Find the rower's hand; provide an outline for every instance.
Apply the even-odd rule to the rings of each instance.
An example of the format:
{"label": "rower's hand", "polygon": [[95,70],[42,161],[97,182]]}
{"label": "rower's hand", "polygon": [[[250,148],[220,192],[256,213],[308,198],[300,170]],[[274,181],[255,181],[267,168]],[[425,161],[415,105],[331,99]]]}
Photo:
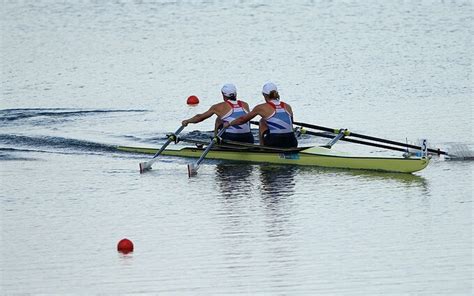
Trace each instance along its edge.
{"label": "rower's hand", "polygon": [[230,122],[225,121],[223,124],[223,128],[228,128],[230,126]]}
{"label": "rower's hand", "polygon": [[187,126],[189,124],[188,120],[183,120],[182,122],[182,126]]}

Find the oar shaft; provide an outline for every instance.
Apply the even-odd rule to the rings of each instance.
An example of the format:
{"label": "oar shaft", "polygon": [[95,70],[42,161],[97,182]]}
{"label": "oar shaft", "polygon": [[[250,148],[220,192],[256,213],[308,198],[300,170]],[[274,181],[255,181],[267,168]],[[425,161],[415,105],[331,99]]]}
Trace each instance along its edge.
{"label": "oar shaft", "polygon": [[183,124],[181,127],[177,129],[175,133],[168,137],[167,141],[165,143],[159,150],[152,158],[152,159],[146,162],[143,162],[139,163],[140,173],[144,173],[147,170],[151,169],[152,166],[157,159],[157,158],[165,149],[172,141],[176,140],[177,135],[186,127]]}
{"label": "oar shaft", "polygon": [[319,130],[327,131],[328,132],[337,133],[338,129],[335,129],[321,126],[310,124],[299,122],[293,122],[293,124],[298,125],[302,127],[311,128]]}
{"label": "oar shaft", "polygon": [[337,135],[338,136],[334,137],[330,142],[329,141],[326,145],[322,146],[330,149],[337,141],[341,140],[344,136],[344,132],[342,129]]}
{"label": "oar shaft", "polygon": [[153,157],[154,158],[155,158],[161,154],[171,142],[175,140],[175,138],[185,127],[183,124],[172,136],[168,137],[167,141],[164,144],[160,149]]}
{"label": "oar shaft", "polygon": [[[421,150],[423,149],[420,146],[389,140],[366,135],[350,132],[350,136],[373,141],[376,141],[388,144],[394,145]],[[326,127],[310,124],[299,122],[294,122],[294,124],[298,125],[303,127],[316,129],[330,132],[335,133],[339,130]],[[428,152],[439,154],[447,155],[447,152],[438,149],[434,149],[428,148]]]}
{"label": "oar shaft", "polygon": [[216,138],[219,138],[225,132],[225,128],[224,128],[220,130],[216,137],[212,139],[212,140],[206,148],[203,153],[197,161],[196,160],[195,166],[199,166],[199,164],[203,161],[205,157],[213,146],[216,141]]}
{"label": "oar shaft", "polygon": [[195,166],[197,166],[203,161],[205,157],[208,153],[212,147],[214,142],[214,139],[206,148],[198,160],[196,161]]}

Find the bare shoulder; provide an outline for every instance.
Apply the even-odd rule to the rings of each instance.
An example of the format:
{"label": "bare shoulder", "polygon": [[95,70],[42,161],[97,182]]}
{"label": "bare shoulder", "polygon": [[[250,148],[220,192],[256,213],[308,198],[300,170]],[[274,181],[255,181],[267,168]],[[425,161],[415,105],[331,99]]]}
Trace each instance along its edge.
{"label": "bare shoulder", "polygon": [[213,110],[216,115],[220,117],[224,116],[231,108],[226,102],[221,102],[214,105],[213,106]]}
{"label": "bare shoulder", "polygon": [[244,104],[242,105],[248,108],[249,106],[249,105],[246,101],[242,101],[241,99],[241,103]]}
{"label": "bare shoulder", "polygon": [[227,104],[224,102],[220,102],[218,103],[217,103],[211,106],[210,109],[214,110],[215,111],[220,111],[224,108],[225,108]]}
{"label": "bare shoulder", "polygon": [[267,117],[271,115],[272,114],[274,110],[266,103],[262,103],[254,107],[253,112],[254,112],[259,115],[263,117]]}
{"label": "bare shoulder", "polygon": [[292,108],[291,105],[285,102],[285,107],[288,111],[292,112]]}
{"label": "bare shoulder", "polygon": [[267,108],[268,106],[268,104],[266,103],[262,103],[257,105],[254,107],[254,110],[263,110]]}
{"label": "bare shoulder", "polygon": [[240,101],[242,105],[242,106],[247,112],[251,110],[250,109],[249,104],[245,101]]}

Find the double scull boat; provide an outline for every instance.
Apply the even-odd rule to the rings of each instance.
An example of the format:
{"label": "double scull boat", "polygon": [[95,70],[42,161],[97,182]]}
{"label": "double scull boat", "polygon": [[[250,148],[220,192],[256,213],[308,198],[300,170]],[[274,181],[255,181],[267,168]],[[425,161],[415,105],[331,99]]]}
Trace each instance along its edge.
{"label": "double scull boat", "polygon": [[[329,148],[319,146],[305,147],[290,149],[273,148],[247,144],[237,144],[228,142],[214,145],[209,151],[206,156],[207,159],[211,159],[237,161],[257,163],[266,163],[288,165],[317,166],[321,167],[351,169],[383,171],[389,172],[408,173],[412,173],[424,169],[429,163],[429,157],[406,157],[384,156],[359,156],[344,152],[335,151]],[[175,149],[171,148],[164,149],[161,153],[162,155],[171,156],[199,158],[203,154],[205,147],[198,141],[193,141],[196,142],[196,147],[187,147]],[[159,150],[155,148],[148,148],[124,146],[118,146],[117,149],[124,152],[154,154]]]}

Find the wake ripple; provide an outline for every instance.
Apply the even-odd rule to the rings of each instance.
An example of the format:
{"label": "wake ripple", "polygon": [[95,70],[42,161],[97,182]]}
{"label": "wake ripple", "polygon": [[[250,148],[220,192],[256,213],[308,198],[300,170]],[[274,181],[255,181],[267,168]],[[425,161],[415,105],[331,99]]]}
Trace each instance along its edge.
{"label": "wake ripple", "polygon": [[116,110],[98,109],[90,110],[59,108],[27,108],[25,109],[6,109],[0,110],[0,123],[7,123],[15,121],[29,119],[38,117],[59,118],[59,119],[64,118],[75,117],[108,113],[119,113],[142,112],[147,112],[147,110]]}
{"label": "wake ripple", "polygon": [[116,148],[115,146],[83,140],[50,136],[29,136],[6,134],[0,134],[0,144],[5,147],[1,149],[6,152],[10,149],[18,149],[27,147],[32,149],[27,151],[44,152],[45,149],[63,150],[70,152],[70,151],[93,152],[116,152]]}

